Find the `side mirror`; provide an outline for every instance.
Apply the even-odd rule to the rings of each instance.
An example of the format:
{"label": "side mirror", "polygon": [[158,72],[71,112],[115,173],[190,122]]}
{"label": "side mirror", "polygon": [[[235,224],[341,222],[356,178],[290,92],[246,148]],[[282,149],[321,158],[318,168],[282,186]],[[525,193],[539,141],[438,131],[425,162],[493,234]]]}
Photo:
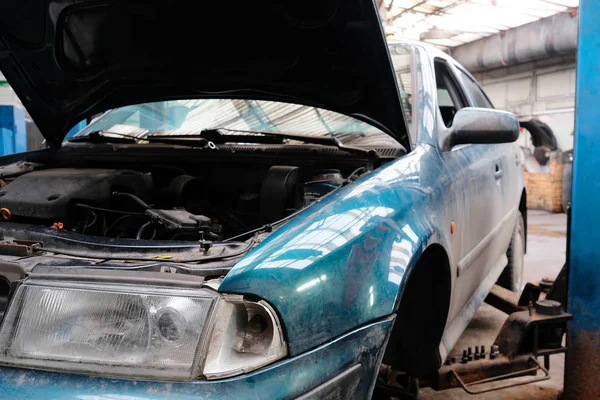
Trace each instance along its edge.
{"label": "side mirror", "polygon": [[468,107],[459,110],[454,117],[451,128],[451,132],[446,139],[444,148],[448,150],[457,145],[464,144],[483,144],[508,143],[516,141],[519,137],[520,130],[518,120],[512,113],[484,108],[472,108]]}

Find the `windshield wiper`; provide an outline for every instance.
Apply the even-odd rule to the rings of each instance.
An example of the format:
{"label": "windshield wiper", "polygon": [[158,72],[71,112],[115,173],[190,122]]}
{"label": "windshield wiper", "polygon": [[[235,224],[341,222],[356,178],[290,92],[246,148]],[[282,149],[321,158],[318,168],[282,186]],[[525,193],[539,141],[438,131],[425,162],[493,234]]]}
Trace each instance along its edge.
{"label": "windshield wiper", "polygon": [[[369,159],[375,167],[380,165],[380,158],[378,153],[372,149],[366,149],[348,146],[344,145],[340,140],[333,136],[320,137],[281,133],[236,130],[234,129],[212,129],[203,131],[197,135],[149,135],[144,139],[150,142],[166,142],[179,144],[198,145],[198,141],[203,139],[206,143],[210,142],[220,144],[230,142],[245,143],[282,144],[284,139],[300,141],[306,143],[328,146],[334,146],[341,150],[349,153],[356,154]],[[229,135],[221,133],[221,131],[227,131],[241,133],[241,135]]]}
{"label": "windshield wiper", "polygon": [[93,131],[86,135],[71,137],[73,138],[68,139],[68,142],[74,142],[97,143],[137,143],[138,139],[130,135],[116,132],[104,131]]}
{"label": "windshield wiper", "polygon": [[143,139],[146,140],[150,143],[161,143],[178,145],[194,147],[204,147],[210,142],[205,138],[200,135],[149,135]]}
{"label": "windshield wiper", "polygon": [[265,136],[248,132],[242,132],[246,134],[234,135],[223,135],[217,130],[206,130],[198,134],[166,135],[149,135],[144,139],[152,143],[168,143],[195,146],[207,145],[209,141],[214,144],[237,143],[268,144],[282,144],[285,139],[269,136]]}

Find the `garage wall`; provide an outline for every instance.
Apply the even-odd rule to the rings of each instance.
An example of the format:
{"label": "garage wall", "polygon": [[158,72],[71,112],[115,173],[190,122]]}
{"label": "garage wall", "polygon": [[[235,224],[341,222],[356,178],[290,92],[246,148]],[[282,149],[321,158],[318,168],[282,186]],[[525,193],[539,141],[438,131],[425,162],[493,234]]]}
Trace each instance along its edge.
{"label": "garage wall", "polygon": [[[548,124],[553,130],[561,150],[568,150],[573,149],[574,116],[576,77],[575,60],[571,57],[547,60],[543,63],[531,63],[474,74],[492,101],[495,107],[513,112],[520,118],[528,118],[533,117],[541,120]],[[523,135],[519,142],[523,146],[532,147],[528,135]]]}

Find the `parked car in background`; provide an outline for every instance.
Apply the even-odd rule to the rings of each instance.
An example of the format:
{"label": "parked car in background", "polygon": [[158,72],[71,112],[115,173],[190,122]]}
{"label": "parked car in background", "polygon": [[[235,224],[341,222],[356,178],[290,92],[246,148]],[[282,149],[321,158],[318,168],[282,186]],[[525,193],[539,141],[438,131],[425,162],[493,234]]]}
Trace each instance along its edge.
{"label": "parked car in background", "polygon": [[[519,124],[513,114],[495,110],[472,76],[444,52],[416,43],[386,44],[374,3],[366,0],[296,5],[276,2],[211,4],[180,2],[31,2],[27,15],[17,13],[21,3],[9,0],[0,16],[3,51],[0,67],[52,148],[1,158],[0,242],[0,392],[7,398],[257,399],[370,398],[382,362],[417,377],[437,370],[492,286],[497,282],[510,289],[520,290],[525,242],[526,198],[517,143]],[[235,45],[219,36],[225,14],[229,24],[247,35],[248,43]],[[71,139],[62,142],[70,126],[99,112],[104,113]]]}

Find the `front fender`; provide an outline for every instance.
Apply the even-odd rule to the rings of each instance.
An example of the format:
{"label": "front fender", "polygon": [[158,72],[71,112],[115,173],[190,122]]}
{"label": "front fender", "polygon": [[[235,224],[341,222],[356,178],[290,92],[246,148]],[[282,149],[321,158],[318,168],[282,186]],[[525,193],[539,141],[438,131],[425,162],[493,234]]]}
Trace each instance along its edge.
{"label": "front fender", "polygon": [[221,292],[255,295],[270,302],[279,313],[286,330],[290,355],[298,354],[370,321],[394,313],[400,293],[412,266],[427,245],[440,236],[435,223],[438,216],[430,203],[431,194],[420,166],[428,154],[425,149],[420,149],[339,190],[306,210],[275,232],[238,263],[225,278],[219,288]]}

